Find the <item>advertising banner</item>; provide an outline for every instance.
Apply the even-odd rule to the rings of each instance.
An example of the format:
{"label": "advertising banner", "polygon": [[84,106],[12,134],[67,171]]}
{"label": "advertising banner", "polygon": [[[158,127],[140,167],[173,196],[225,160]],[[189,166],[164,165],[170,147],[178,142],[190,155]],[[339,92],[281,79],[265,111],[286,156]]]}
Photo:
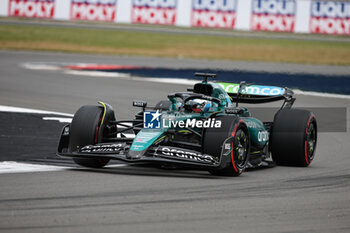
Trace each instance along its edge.
{"label": "advertising banner", "polygon": [[227,28],[233,29],[235,27],[237,6],[237,0],[192,0],[191,26],[202,27]]}
{"label": "advertising banner", "polygon": [[293,32],[294,30],[296,10],[296,0],[252,0],[251,28],[251,30],[258,31],[264,31]]}
{"label": "advertising banner", "polygon": [[70,19],[75,20],[101,21],[105,21],[112,22],[115,20],[116,14],[116,8],[117,0],[73,0],[71,1],[70,12]]}
{"label": "advertising banner", "polygon": [[0,17],[23,17],[62,20],[75,20],[98,21],[121,23],[134,23],[147,24],[170,25],[185,27],[219,28],[232,30],[307,33],[342,35],[350,36],[350,0],[232,0],[0,0]]}
{"label": "advertising banner", "polygon": [[332,34],[341,35],[350,35],[350,2],[313,1],[311,3],[310,32],[313,33]]}
{"label": "advertising banner", "polygon": [[131,22],[134,23],[155,24],[170,25],[174,25],[176,21],[176,16],[177,0],[133,0],[132,5]]}
{"label": "advertising banner", "polygon": [[42,18],[53,18],[54,14],[55,6],[55,0],[10,0],[9,3],[9,11],[8,15],[10,16],[19,17]]}

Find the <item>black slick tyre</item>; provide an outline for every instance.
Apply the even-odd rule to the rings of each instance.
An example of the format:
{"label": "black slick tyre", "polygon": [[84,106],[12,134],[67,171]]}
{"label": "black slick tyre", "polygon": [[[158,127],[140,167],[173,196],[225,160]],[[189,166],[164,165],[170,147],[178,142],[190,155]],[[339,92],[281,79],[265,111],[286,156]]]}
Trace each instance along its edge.
{"label": "black slick tyre", "polygon": [[283,109],[276,113],[270,137],[270,148],[273,160],[275,161],[277,165],[308,167],[313,160],[315,153],[317,141],[317,124],[315,116],[310,111],[299,109]]}
{"label": "black slick tyre", "polygon": [[[72,152],[76,152],[81,148],[87,145],[92,145],[98,143],[98,134],[100,123],[102,117],[103,111],[102,107],[96,106],[85,105],[80,108],[75,114],[72,121],[70,128],[69,150]],[[73,158],[74,162],[79,165],[86,167],[95,168],[100,168],[104,166],[108,163],[110,159],[102,158]]]}
{"label": "black slick tyre", "polygon": [[[245,170],[247,163],[249,159],[250,142],[248,129],[245,123],[236,116],[220,116],[215,118],[222,121],[221,128],[210,128],[205,130],[203,141],[203,153],[211,155],[215,157],[225,156],[226,159],[222,158],[222,165],[220,169],[209,170],[210,174],[218,176],[238,176]],[[221,154],[223,150],[224,144],[230,144],[231,151],[226,155]]]}

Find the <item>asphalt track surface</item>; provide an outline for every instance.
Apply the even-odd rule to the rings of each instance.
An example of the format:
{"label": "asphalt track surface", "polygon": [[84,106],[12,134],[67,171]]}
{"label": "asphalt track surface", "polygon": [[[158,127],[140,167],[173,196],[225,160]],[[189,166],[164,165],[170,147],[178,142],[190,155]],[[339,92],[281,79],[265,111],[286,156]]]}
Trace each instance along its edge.
{"label": "asphalt track surface", "polygon": [[[0,174],[0,232],[247,232],[350,232],[350,153],[349,114],[350,100],[345,98],[329,98],[313,96],[298,95],[295,107],[347,107],[347,132],[339,133],[320,133],[315,159],[309,168],[279,167],[251,170],[236,178],[222,177],[213,177],[202,171],[172,170],[124,166],[93,170],[71,167],[61,171],[36,173]],[[164,97],[170,92],[186,90],[186,86],[124,79],[83,76],[75,76],[54,71],[28,70],[21,67],[23,62],[89,62],[114,64],[127,63],[131,65],[159,65],[180,66],[184,63],[189,66],[188,62],[163,59],[154,59],[100,56],[70,55],[48,53],[10,52],[0,51],[0,105],[6,105],[72,113],[83,104],[92,104],[99,100],[107,102],[115,107],[119,119],[129,118],[136,110],[131,107],[131,100],[136,99],[145,99],[151,104]],[[193,62],[193,68],[204,68],[209,62],[204,61]],[[33,154],[37,148],[23,148]],[[217,67],[223,64],[219,62],[210,64]]]}

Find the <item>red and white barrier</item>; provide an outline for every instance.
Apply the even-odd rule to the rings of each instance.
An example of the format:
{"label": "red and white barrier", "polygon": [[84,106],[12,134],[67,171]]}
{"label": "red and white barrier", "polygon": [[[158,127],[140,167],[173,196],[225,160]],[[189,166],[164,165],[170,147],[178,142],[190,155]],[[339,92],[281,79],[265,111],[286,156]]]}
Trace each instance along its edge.
{"label": "red and white barrier", "polygon": [[6,16],[68,20],[106,21],[120,23],[135,23],[150,24],[173,25],[187,27],[223,28],[233,30],[271,31],[280,32],[350,35],[350,2],[343,0],[328,1],[320,0],[0,0],[0,16]]}

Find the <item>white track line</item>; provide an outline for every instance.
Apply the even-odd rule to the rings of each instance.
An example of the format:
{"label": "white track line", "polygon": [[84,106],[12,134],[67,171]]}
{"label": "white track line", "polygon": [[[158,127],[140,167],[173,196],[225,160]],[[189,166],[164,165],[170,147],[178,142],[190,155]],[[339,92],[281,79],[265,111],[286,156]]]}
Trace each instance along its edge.
{"label": "white track line", "polygon": [[47,64],[39,63],[23,63],[21,66],[24,68],[32,70],[62,70],[63,68],[57,65],[53,64],[45,63]]}
{"label": "white track line", "polygon": [[112,165],[106,165],[105,169],[106,168],[114,168],[123,167],[127,167],[131,165],[129,164],[114,164]]}
{"label": "white track line", "polygon": [[[71,167],[68,167],[49,165],[33,164],[17,162],[7,161],[3,161],[5,162],[0,162],[0,174],[17,173],[26,173],[39,172],[56,171],[60,171],[68,169],[71,169]],[[58,112],[46,111],[34,109],[16,107],[0,105],[0,112],[5,112],[26,113],[45,114],[49,114],[63,116],[68,116],[66,117],[43,117],[43,120],[56,120],[62,123],[71,123],[73,115],[71,114]],[[106,166],[111,168],[116,167],[122,167],[129,166],[126,164],[117,164],[115,165]],[[129,138],[133,138],[136,136],[133,134],[124,133],[123,135]],[[125,123],[125,125],[131,125],[131,123]],[[123,126],[119,128],[124,128]]]}
{"label": "white track line", "polygon": [[[12,162],[6,161],[4,162],[0,162],[0,174],[9,173],[25,173],[40,172],[55,171],[59,171],[67,169],[69,167],[56,166],[48,165],[30,164],[26,163]],[[56,120],[62,122],[70,122],[73,115],[71,114],[58,112],[48,111],[33,109],[16,107],[0,105],[0,112],[28,113],[41,114],[54,115],[63,116],[65,117],[43,117],[43,120]]]}
{"label": "white track line", "polygon": [[[73,115],[73,114],[64,113],[58,112],[46,111],[33,109],[16,107],[0,105],[0,112],[9,112],[24,113],[28,113],[47,114],[51,114],[55,115],[68,116],[66,117],[44,117],[41,119],[46,120],[53,120],[58,121],[62,123],[71,123]],[[129,138],[132,138],[136,136],[134,134],[124,133],[123,135]],[[133,124],[131,123],[122,123],[129,126],[130,126]],[[126,128],[123,126],[118,126],[118,128]],[[69,117],[71,118],[66,118]]]}
{"label": "white track line", "polygon": [[[70,169],[86,169],[83,167],[68,167],[51,165],[37,164],[33,164],[17,162],[10,161],[6,161],[4,162],[0,162],[0,174],[24,173],[47,172],[58,171],[62,171]],[[111,168],[126,167],[130,165],[128,164],[114,164],[112,165],[107,165],[106,168]]]}
{"label": "white track line", "polygon": [[198,82],[198,80],[194,80],[177,78],[163,78],[145,77],[131,76],[128,74],[121,73],[115,72],[92,71],[81,71],[74,70],[72,71],[65,71],[66,74],[76,75],[85,76],[99,77],[112,78],[117,78],[130,80],[137,81],[146,81],[150,82],[167,83],[176,84],[189,85],[193,85]]}
{"label": "white track line", "polygon": [[45,117],[41,118],[44,120],[48,120],[59,121],[61,123],[71,123],[72,119],[73,118],[69,118],[53,117]]}
{"label": "white track line", "polygon": [[39,172],[56,171],[60,171],[64,170],[69,169],[69,167],[65,167],[46,165],[41,165],[24,163],[14,162],[10,162],[6,161],[4,162],[0,162],[0,174],[11,173],[26,173]]}
{"label": "white track line", "polygon": [[72,70],[68,70],[64,72],[67,74],[76,75],[90,76],[97,77],[104,77],[119,78],[123,78],[127,79],[130,78],[130,74],[121,73],[117,72],[111,72],[93,71],[88,71]]}
{"label": "white track line", "polygon": [[113,78],[117,78],[130,80],[135,81],[146,81],[150,82],[167,83],[174,84],[189,85],[193,85],[198,82],[198,80],[194,80],[178,78],[166,78],[146,77],[131,76],[128,74],[120,73],[116,72],[112,72],[94,71],[80,71],[73,70],[75,71],[65,71],[65,73],[73,75],[88,76],[98,77]]}
{"label": "white track line", "polygon": [[346,99],[350,99],[350,95],[343,95],[339,94],[325,93],[318,92],[302,91],[297,89],[293,89],[293,92],[298,95],[306,95],[311,96],[324,97],[333,98]]}
{"label": "white track line", "polygon": [[64,113],[51,111],[47,111],[34,109],[26,108],[16,107],[0,105],[0,112],[8,112],[25,113],[29,113],[46,114],[58,115],[62,116],[73,117],[73,114]]}

